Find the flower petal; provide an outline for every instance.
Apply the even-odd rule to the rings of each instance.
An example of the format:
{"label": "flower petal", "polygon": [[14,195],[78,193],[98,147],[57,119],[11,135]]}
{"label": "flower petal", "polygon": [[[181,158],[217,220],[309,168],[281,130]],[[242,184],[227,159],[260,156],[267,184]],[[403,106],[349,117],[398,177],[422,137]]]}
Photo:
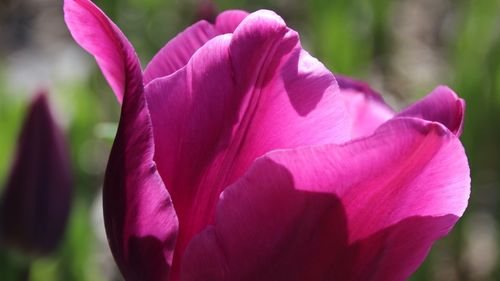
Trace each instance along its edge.
{"label": "flower petal", "polygon": [[400,117],[408,116],[421,118],[427,120],[439,122],[447,127],[453,133],[458,136],[462,134],[465,112],[465,101],[457,96],[451,89],[445,86],[439,86],[428,95],[419,101],[413,104],[398,114]]}
{"label": "flower petal", "polygon": [[36,97],[29,109],[20,134],[16,157],[5,187],[0,212],[0,235],[4,243],[28,254],[43,255],[53,251],[62,239],[70,209],[73,185],[69,155],[62,133],[56,124],[50,112],[46,95],[40,92]]}
{"label": "flower petal", "polygon": [[83,0],[65,0],[65,15],[66,21],[75,39],[94,56],[114,90],[119,100],[123,99],[122,112],[119,126],[108,164],[104,185],[103,200],[106,231],[112,252],[122,273],[127,280],[167,280],[170,268],[178,225],[177,219],[168,193],[157,171],[153,161],[154,147],[151,122],[143,90],[142,75],[139,63],[131,45],[119,30],[92,2]]}
{"label": "flower petal", "polygon": [[374,90],[365,82],[358,80],[339,74],[335,74],[340,90],[352,90],[356,92],[364,94],[368,98],[380,102],[380,106],[390,109],[390,108],[384,101],[383,97],[379,93]]}
{"label": "flower petal", "polygon": [[217,18],[215,25],[203,20],[196,23],[179,34],[167,43],[153,58],[144,71],[144,83],[147,84],[157,78],[169,75],[186,65],[194,53],[209,40],[218,35],[226,33],[232,33],[234,30],[248,13],[237,10],[232,10],[221,13]]}
{"label": "flower petal", "polygon": [[142,74],[139,61],[134,49],[129,41],[116,25],[96,6],[90,0],[64,0],[64,15],[66,23],[74,39],[83,48],[95,57],[96,61],[120,103],[121,103],[126,89],[135,90],[142,87]]}
{"label": "flower petal", "polygon": [[371,89],[369,85],[361,81],[355,80],[345,76],[335,74],[342,95],[345,100],[347,109],[351,117],[352,139],[370,135],[382,124],[393,117],[395,113],[384,101],[381,95],[372,89]]}
{"label": "flower petal", "polygon": [[180,222],[180,232],[175,256],[180,258],[185,247],[193,235],[202,229],[213,220],[213,215],[220,192],[242,174],[256,158],[272,150],[306,145],[342,142],[350,138],[342,100],[339,95],[335,78],[325,67],[301,48],[297,34],[286,26],[281,18],[269,11],[260,11],[247,16],[232,34],[227,34],[216,37],[208,42],[197,51],[186,66],[169,76],[154,80],[145,88],[153,124],[156,149],[155,159],[162,177],[172,197]]}
{"label": "flower petal", "polygon": [[142,280],[149,281],[168,280],[178,228],[178,221],[168,192],[157,170],[153,159],[154,147],[151,122],[144,94],[139,92],[138,94],[126,94],[123,101],[122,112],[118,129],[109,160],[104,183],[103,198],[104,215],[106,230],[111,250],[120,269],[126,280]]}
{"label": "flower petal", "polygon": [[147,84],[157,78],[169,75],[186,65],[189,60],[196,50],[203,46],[206,42],[219,34],[212,24],[204,20],[196,23],[188,28],[168,42],[153,58],[144,71],[144,83]]}
{"label": "flower petal", "polygon": [[215,24],[216,28],[220,33],[221,34],[229,33],[233,33],[234,31],[237,27],[249,14],[248,12],[241,10],[228,10],[218,14],[220,15],[216,18],[216,22]]}
{"label": "flower petal", "polygon": [[434,241],[447,234],[466,208],[470,190],[469,166],[463,148],[458,139],[440,124],[413,118],[397,118],[385,123],[372,136],[342,145],[327,145],[272,152],[256,161],[245,175],[223,192],[217,208],[215,225],[208,227],[191,241],[183,259],[181,276],[183,281],[206,280],[273,280],[378,280],[382,281],[405,280],[422,262]]}

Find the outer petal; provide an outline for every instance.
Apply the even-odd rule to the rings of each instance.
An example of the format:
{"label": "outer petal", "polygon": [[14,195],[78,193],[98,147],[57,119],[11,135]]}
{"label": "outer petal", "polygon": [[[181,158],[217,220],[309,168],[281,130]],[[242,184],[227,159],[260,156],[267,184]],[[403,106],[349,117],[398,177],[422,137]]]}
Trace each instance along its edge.
{"label": "outer petal", "polygon": [[466,208],[470,190],[469,170],[465,153],[458,139],[440,124],[416,119],[393,119],[383,125],[370,137],[341,145],[330,145],[273,152],[257,160],[245,175],[223,192],[217,210],[215,223],[193,239],[185,253],[181,275],[183,281],[204,280],[260,280],[264,281],[293,280],[378,280],[382,281],[405,280],[422,262],[434,241],[447,233]]}
{"label": "outer petal", "polygon": [[348,112],[351,116],[352,125],[351,123],[352,132],[351,135],[353,139],[359,137],[371,135],[381,124],[392,118],[395,114],[393,110],[385,103],[381,95],[372,89],[371,89],[369,85],[361,81],[355,80],[341,75],[335,74],[342,95],[345,100]]}
{"label": "outer petal", "polygon": [[465,101],[457,96],[451,89],[445,86],[439,86],[428,95],[421,100],[410,106],[398,114],[398,116],[409,116],[421,118],[427,120],[439,122],[447,127],[452,132],[458,136],[462,134],[465,112]]}
{"label": "outer petal", "polygon": [[[286,27],[281,18],[269,11],[259,11],[245,18],[233,34],[222,35],[211,40],[197,51],[186,66],[169,76],[155,80],[149,84],[146,89],[153,124],[156,149],[155,158],[161,175],[173,199],[180,222],[180,231],[174,264],[178,261],[191,237],[212,221],[216,202],[221,191],[241,175],[256,158],[273,149],[295,147],[305,145],[342,142],[350,138],[342,100],[339,96],[336,82],[332,74],[300,47],[297,34]],[[164,116],[168,110],[168,119]]]}
{"label": "outer petal", "polygon": [[97,7],[90,0],[64,0],[64,15],[66,23],[70,31],[76,42],[95,57],[96,61],[115,94],[120,104],[127,89],[134,89],[139,87],[139,83],[142,83],[142,75],[139,61],[134,49],[128,40],[114,23]]}
{"label": "outer petal", "polygon": [[62,239],[70,209],[72,193],[72,183],[71,168],[68,151],[63,137],[50,112],[45,94],[39,94],[33,102],[26,117],[19,139],[19,144],[14,164],[5,187],[0,209],[0,235],[4,243],[30,254],[39,255],[48,253],[54,250]]}
{"label": "outer petal", "polygon": [[90,1],[80,0],[65,0],[65,17],[75,39],[94,56],[113,87],[118,98],[123,94],[122,113],[116,138],[111,153],[106,173],[103,194],[105,224],[110,247],[122,273],[127,280],[167,280],[170,268],[178,225],[177,219],[168,193],[157,171],[153,161],[154,147],[151,122],[143,90],[141,69],[137,58],[131,46],[115,25],[96,7]]}
{"label": "outer petal", "polygon": [[124,96],[121,116],[117,134],[111,153],[106,173],[103,194],[104,216],[107,235],[111,249],[119,267],[126,280],[155,281],[168,280],[178,228],[178,221],[170,197],[166,189],[153,161],[154,147],[151,122],[144,95],[140,92]]}
{"label": "outer petal", "polygon": [[232,33],[234,30],[248,13],[242,11],[235,10],[223,12],[217,17],[215,25],[203,20],[196,23],[188,28],[168,42],[155,56],[148,65],[144,72],[144,83],[147,84],[156,78],[169,75],[181,68],[184,67],[195,52],[208,41],[214,37],[226,33]]}

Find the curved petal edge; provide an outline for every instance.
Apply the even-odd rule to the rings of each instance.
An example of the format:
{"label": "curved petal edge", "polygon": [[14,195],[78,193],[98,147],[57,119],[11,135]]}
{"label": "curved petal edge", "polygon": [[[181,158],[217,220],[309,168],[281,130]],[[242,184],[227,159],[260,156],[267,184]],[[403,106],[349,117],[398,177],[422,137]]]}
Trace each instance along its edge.
{"label": "curved petal edge", "polygon": [[406,116],[411,117],[416,117],[431,121],[439,122],[445,126],[456,135],[460,136],[463,130],[466,104],[464,100],[458,97],[453,90],[446,86],[437,86],[431,93],[415,103],[411,105],[399,113],[397,116],[404,117]]}
{"label": "curved petal edge", "polygon": [[64,19],[75,41],[83,48],[95,57],[97,63],[115,94],[117,99],[121,103],[126,90],[133,91],[138,91],[142,86],[142,73],[138,57],[132,45],[121,31],[98,7],[88,0],[64,0]]}

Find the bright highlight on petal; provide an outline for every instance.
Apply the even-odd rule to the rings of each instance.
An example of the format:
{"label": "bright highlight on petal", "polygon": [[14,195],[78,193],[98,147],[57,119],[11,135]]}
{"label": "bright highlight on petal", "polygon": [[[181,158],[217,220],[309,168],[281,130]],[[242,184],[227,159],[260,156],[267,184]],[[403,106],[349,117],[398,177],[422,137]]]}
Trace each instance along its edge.
{"label": "bright highlight on petal", "polygon": [[122,102],[125,91],[137,88],[142,86],[142,77],[140,65],[134,49],[128,40],[114,23],[97,7],[90,0],[64,0],[64,12],[66,24],[75,40],[83,48],[95,57],[96,61],[120,103]]}

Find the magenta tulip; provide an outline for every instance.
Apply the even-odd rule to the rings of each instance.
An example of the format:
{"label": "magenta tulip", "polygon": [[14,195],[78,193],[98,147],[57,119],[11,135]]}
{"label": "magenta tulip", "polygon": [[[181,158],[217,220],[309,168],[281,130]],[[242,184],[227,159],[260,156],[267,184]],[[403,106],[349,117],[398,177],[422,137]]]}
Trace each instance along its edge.
{"label": "magenta tulip", "polygon": [[217,17],[214,24],[201,21],[188,28],[165,45],[143,71],[133,47],[122,33],[103,12],[88,0],[65,0],[65,20],[75,40],[94,57],[122,106],[119,127],[108,165],[104,187],[104,216],[111,249],[123,275],[128,280],[385,280],[404,280],[422,263],[434,241],[447,234],[466,208],[470,190],[469,168],[464,150],[458,138],[463,122],[464,103],[448,88],[440,87],[421,101],[396,115],[370,87],[347,78],[336,80],[333,74],[301,47],[298,35],[275,13],[263,10],[249,14],[239,11],[227,11]]}
{"label": "magenta tulip", "polygon": [[35,256],[48,254],[56,249],[62,239],[70,210],[72,194],[72,180],[69,154],[61,131],[52,117],[45,93],[40,93],[34,99],[27,113],[19,138],[17,150],[12,168],[7,180],[0,207],[0,237],[2,242],[8,246],[29,255]]}

